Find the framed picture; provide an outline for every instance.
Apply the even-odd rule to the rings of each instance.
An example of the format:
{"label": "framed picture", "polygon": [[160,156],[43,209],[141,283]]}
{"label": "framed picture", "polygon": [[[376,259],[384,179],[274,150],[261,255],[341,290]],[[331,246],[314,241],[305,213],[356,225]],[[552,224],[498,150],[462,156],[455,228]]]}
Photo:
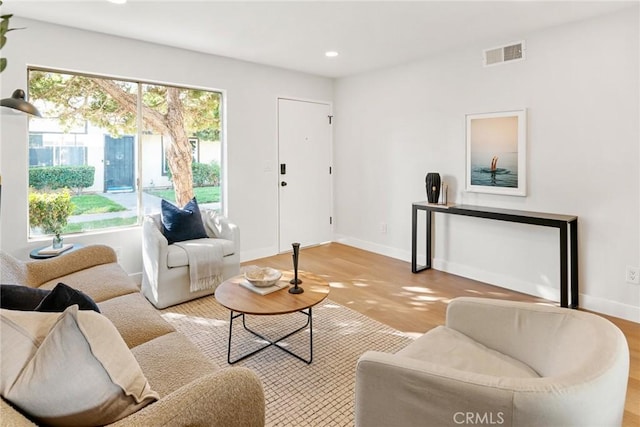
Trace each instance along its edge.
{"label": "framed picture", "polygon": [[466,116],[466,191],[519,196],[526,196],[526,109],[510,111],[478,114],[470,114]]}

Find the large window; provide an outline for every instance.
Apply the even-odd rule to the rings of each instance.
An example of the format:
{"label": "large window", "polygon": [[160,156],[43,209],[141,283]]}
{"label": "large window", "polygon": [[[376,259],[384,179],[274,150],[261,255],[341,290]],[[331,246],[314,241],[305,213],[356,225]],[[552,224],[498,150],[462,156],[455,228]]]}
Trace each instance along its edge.
{"label": "large window", "polygon": [[29,69],[29,99],[38,107],[44,118],[32,118],[29,123],[29,198],[30,237],[59,233],[66,234],[136,225],[143,214],[159,212],[161,198],[182,206],[194,196],[200,205],[220,210],[221,120],[222,94],[217,92],[37,69]]}

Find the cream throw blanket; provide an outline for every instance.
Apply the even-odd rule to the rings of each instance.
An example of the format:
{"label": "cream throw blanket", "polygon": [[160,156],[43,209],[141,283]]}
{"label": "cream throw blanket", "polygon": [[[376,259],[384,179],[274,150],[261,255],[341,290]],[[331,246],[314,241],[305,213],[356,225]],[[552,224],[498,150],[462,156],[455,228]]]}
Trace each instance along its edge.
{"label": "cream throw blanket", "polygon": [[186,251],[189,263],[190,283],[190,291],[195,292],[207,289],[212,289],[218,286],[223,280],[223,249],[221,241],[214,239],[196,239],[196,240],[177,242],[173,244],[180,247]]}

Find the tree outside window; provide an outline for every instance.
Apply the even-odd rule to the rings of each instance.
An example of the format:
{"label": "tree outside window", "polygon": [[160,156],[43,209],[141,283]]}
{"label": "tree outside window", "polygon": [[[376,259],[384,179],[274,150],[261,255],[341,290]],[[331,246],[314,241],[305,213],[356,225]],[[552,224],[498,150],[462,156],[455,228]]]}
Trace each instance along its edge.
{"label": "tree outside window", "polygon": [[[181,207],[196,195],[199,203],[220,207],[220,122],[221,94],[217,92],[152,84],[45,70],[33,69],[29,71],[29,99],[39,108],[44,118],[30,120],[29,181],[31,193],[42,193],[68,190],[72,192],[71,201],[73,212],[63,232],[67,233],[137,224],[139,212],[149,213],[159,210],[159,200],[164,197]],[[144,191],[143,206],[137,207],[137,191]],[[38,230],[32,229],[31,236],[38,235]],[[198,153],[200,162],[193,156]],[[165,166],[168,173],[162,173]]]}

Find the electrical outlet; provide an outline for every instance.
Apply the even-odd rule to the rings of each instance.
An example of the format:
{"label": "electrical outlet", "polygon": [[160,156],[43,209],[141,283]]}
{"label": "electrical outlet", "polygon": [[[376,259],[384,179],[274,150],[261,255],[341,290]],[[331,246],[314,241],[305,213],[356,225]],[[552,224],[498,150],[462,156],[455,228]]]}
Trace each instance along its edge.
{"label": "electrical outlet", "polygon": [[380,233],[384,233],[383,234],[387,233],[387,224],[385,222],[381,222],[383,223],[380,223],[380,228],[379,226]]}
{"label": "electrical outlet", "polygon": [[626,271],[626,282],[632,284],[640,284],[640,268],[637,267],[627,266]]}

